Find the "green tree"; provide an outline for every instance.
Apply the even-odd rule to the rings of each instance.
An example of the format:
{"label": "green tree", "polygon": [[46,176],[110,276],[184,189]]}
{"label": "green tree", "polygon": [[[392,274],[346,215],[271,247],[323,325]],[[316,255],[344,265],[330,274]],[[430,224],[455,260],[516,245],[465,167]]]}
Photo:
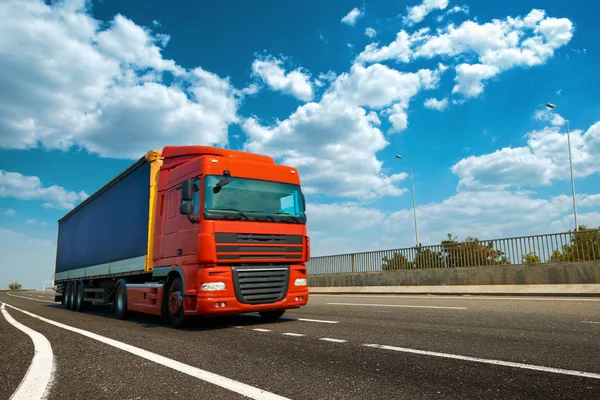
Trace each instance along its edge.
{"label": "green tree", "polygon": [[428,247],[424,248],[420,246],[417,248],[417,252],[413,262],[414,262],[415,268],[440,268],[444,266],[443,252],[439,251],[435,251],[435,247]]}
{"label": "green tree", "polygon": [[455,236],[454,239],[450,233],[447,240],[442,241],[442,247],[445,254],[447,267],[465,267],[491,265],[505,265],[510,263],[502,251],[494,248],[492,242],[481,242],[478,238],[468,237],[464,242],[459,242]]}
{"label": "green tree", "polygon": [[19,290],[23,287],[22,286],[21,284],[17,282],[14,282],[9,284],[9,289],[12,290]]}
{"label": "green tree", "polygon": [[537,256],[534,252],[530,252],[530,253],[523,255],[522,259],[522,263],[525,264],[536,264],[541,262],[539,256]]}
{"label": "green tree", "polygon": [[412,269],[414,265],[401,253],[397,252],[393,254],[392,258],[389,258],[385,255],[382,260],[382,270],[387,271],[391,270],[395,270]]}
{"label": "green tree", "polygon": [[570,235],[570,243],[562,245],[562,251],[555,249],[549,259],[550,262],[587,261],[591,261],[600,260],[600,227],[590,229],[583,225],[581,225],[578,232],[569,231]]}

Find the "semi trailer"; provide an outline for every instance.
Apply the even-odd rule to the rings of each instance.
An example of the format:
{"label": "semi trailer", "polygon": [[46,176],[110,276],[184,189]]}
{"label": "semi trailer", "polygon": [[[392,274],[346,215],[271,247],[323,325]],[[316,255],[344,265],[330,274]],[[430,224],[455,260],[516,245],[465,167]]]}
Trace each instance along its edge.
{"label": "semi trailer", "polygon": [[55,300],[69,310],[81,311],[94,304],[110,305],[117,318],[124,319],[132,312],[157,315],[179,328],[192,316],[256,313],[267,319],[278,319],[286,310],[305,306],[308,300],[307,273],[306,264],[310,257],[310,242],[306,227],[305,202],[297,169],[276,163],[272,157],[253,153],[205,146],[168,146],[160,150],[152,150],[79,204],[58,221],[57,248],[54,281],[56,288]]}

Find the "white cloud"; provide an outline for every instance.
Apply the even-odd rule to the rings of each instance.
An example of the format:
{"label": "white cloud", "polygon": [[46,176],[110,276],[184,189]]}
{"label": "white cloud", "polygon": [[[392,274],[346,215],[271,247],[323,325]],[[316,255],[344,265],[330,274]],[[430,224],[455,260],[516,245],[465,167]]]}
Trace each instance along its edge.
{"label": "white cloud", "polygon": [[[473,188],[498,189],[512,187],[547,186],[556,180],[570,179],[567,138],[566,133],[560,132],[560,128],[554,127],[547,127],[540,131],[535,131],[527,134],[527,145],[522,147],[501,149],[489,154],[464,158],[452,167],[452,172],[460,178],[459,188]],[[580,130],[571,131],[571,143],[574,173],[576,177],[583,177],[600,172],[600,122],[595,122],[585,133]]]}
{"label": "white cloud", "polygon": [[448,104],[448,99],[446,98],[441,99],[443,100],[438,100],[434,98],[429,98],[424,102],[424,106],[427,108],[434,109],[440,111],[441,111],[447,108]]}
{"label": "white cloud", "polygon": [[447,27],[438,29],[434,35],[428,27],[410,34],[403,30],[398,33],[395,40],[388,45],[380,47],[379,43],[368,44],[357,58],[357,62],[365,63],[392,60],[407,63],[417,58],[454,57],[460,56],[461,62],[456,68],[457,75],[453,92],[470,97],[476,97],[482,93],[485,81],[498,75],[504,71],[518,67],[531,67],[544,64],[550,58],[554,56],[555,51],[569,42],[573,36],[574,26],[570,19],[548,17],[543,10],[534,9],[524,17],[497,19],[484,23],[468,20],[457,26],[451,23]]}
{"label": "white cloud", "polygon": [[83,190],[79,193],[67,190],[60,186],[54,185],[45,188],[38,177],[34,176],[26,176],[16,172],[9,172],[0,170],[0,197],[21,199],[22,200],[39,200],[43,201],[44,207],[52,208],[65,209],[73,208],[75,204],[89,196]]}
{"label": "white cloud", "polygon": [[364,15],[363,11],[362,11],[355,7],[347,14],[341,19],[341,22],[351,26],[354,26],[357,20]]}
{"label": "white cloud", "polygon": [[261,78],[271,89],[292,95],[300,100],[309,101],[313,99],[313,89],[310,80],[310,76],[300,68],[287,73],[282,67],[283,61],[268,55],[268,57],[257,59],[253,62],[252,68],[253,74]]}
{"label": "white cloud", "polygon": [[365,35],[370,38],[374,38],[377,34],[377,32],[374,28],[370,27],[367,27],[365,30]]}
{"label": "white cloud", "polygon": [[546,108],[547,109],[535,111],[534,118],[537,120],[548,121],[554,126],[561,126],[565,124],[566,120],[561,116],[553,111]]}
{"label": "white cloud", "polygon": [[407,7],[408,14],[402,19],[407,25],[411,26],[422,21],[429,14],[433,11],[437,10],[441,10],[445,9],[448,5],[448,0],[423,0],[421,4],[411,7]]}
{"label": "white cloud", "polygon": [[30,289],[41,289],[43,281],[53,279],[54,261],[56,258],[56,246],[52,239],[42,239],[30,236],[22,233],[0,228],[0,261],[0,289],[8,289],[8,285],[16,280],[23,285],[23,288]]}
{"label": "white cloud", "polygon": [[[227,126],[238,121],[237,112],[240,92],[231,86],[228,80],[198,68],[189,71],[162,57],[161,50],[168,42],[168,35],[152,33],[149,28],[142,28],[123,16],[117,15],[106,28],[86,12],[83,2],[58,2],[50,6],[39,0],[8,0],[0,3],[0,13],[8,23],[0,24],[0,71],[0,147],[25,149],[39,147],[65,150],[73,146],[82,147],[105,156],[135,158],[154,148],[160,148],[167,144],[187,144],[191,142],[215,145],[227,145]],[[171,84],[162,83],[165,73],[175,78]]]}
{"label": "white cloud", "polygon": [[7,209],[2,209],[0,210],[2,215],[7,216],[15,216],[17,213],[17,211],[13,209],[9,208]]}
{"label": "white cloud", "polygon": [[24,222],[28,225],[38,225],[38,224],[42,226],[47,226],[47,222],[43,221],[39,221],[35,219],[29,219]]}

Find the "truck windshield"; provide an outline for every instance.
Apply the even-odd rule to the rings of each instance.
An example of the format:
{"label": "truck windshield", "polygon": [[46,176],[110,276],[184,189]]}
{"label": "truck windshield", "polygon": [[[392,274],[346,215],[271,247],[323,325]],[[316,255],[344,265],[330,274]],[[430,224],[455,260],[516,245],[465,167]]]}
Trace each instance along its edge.
{"label": "truck windshield", "polygon": [[228,176],[229,183],[222,187],[216,194],[212,190],[223,177],[218,175],[207,175],[204,180],[204,213],[206,219],[236,219],[277,222],[302,223],[306,222],[304,199],[299,185],[280,182],[251,179]]}

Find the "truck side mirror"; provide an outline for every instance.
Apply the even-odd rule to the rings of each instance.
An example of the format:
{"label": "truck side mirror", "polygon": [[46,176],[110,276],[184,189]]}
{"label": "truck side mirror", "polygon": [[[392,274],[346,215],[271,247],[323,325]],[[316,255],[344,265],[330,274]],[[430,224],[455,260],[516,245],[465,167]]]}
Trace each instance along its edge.
{"label": "truck side mirror", "polygon": [[189,216],[193,214],[194,208],[193,204],[189,202],[185,203],[180,206],[180,214]]}
{"label": "truck side mirror", "polygon": [[182,196],[181,199],[186,202],[194,200],[193,199],[195,190],[194,185],[194,183],[192,179],[188,179],[181,183]]}

